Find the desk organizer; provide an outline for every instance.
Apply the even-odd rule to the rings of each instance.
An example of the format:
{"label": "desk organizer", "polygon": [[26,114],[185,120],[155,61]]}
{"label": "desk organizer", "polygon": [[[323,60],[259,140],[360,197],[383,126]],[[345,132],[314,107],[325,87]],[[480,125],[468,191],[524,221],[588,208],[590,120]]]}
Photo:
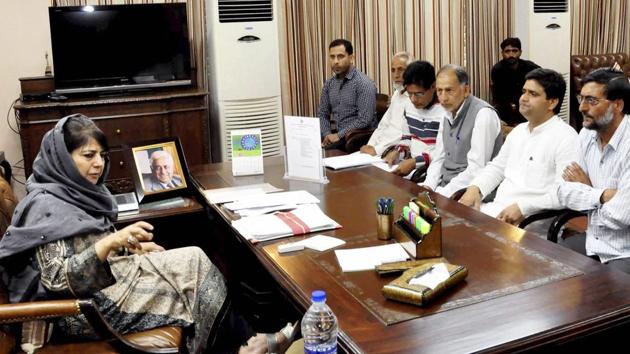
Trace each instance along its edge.
{"label": "desk organizer", "polygon": [[433,202],[426,191],[417,197],[412,199],[410,204],[415,203],[418,207],[418,214],[426,220],[431,226],[429,233],[423,234],[401,216],[394,224],[392,235],[410,255],[416,259],[433,258],[442,256],[442,236],[441,217],[437,211]]}

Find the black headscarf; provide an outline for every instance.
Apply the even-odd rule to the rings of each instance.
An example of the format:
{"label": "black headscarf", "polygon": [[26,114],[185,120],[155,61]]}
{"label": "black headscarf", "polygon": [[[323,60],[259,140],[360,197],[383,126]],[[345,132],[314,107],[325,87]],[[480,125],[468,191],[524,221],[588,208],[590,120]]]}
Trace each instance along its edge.
{"label": "black headscarf", "polygon": [[[25,252],[47,243],[61,239],[87,234],[102,233],[112,229],[117,213],[117,207],[114,199],[103,183],[109,170],[109,160],[106,159],[103,174],[96,185],[92,183],[80,174],[64,140],[64,125],[70,120],[76,119],[85,120],[90,119],[83,115],[75,114],[61,119],[54,128],[45,134],[38,154],[33,164],[33,172],[26,183],[27,195],[17,206],[10,226],[0,242],[0,261],[6,264],[6,259],[24,252],[28,256],[32,252]],[[38,270],[36,274],[28,274],[29,282],[39,278]]]}

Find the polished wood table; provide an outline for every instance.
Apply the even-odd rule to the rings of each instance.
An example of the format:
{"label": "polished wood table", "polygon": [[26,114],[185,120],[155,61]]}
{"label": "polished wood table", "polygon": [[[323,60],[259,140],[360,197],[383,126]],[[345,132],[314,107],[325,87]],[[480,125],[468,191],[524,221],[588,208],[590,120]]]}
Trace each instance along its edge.
{"label": "polished wood table", "polygon": [[[381,287],[396,277],[380,277],[373,271],[341,273],[333,251],[319,252],[308,250],[281,255],[277,251],[277,244],[298,240],[298,237],[254,244],[247,242],[233,230],[233,236],[249,251],[253,252],[292,305],[304,312],[310,304],[310,292],[323,288],[328,294],[327,302],[338,317],[340,326],[339,345],[341,351],[360,353],[411,353],[510,352],[536,349],[555,350],[562,346],[570,351],[628,329],[630,321],[630,277],[537,236],[489,217],[448,199],[433,194],[443,217],[443,255],[452,263],[466,266],[470,272],[467,280],[440,297],[430,306],[423,308],[387,300],[380,293]],[[318,197],[323,211],[344,227],[322,233],[347,240],[346,249],[387,243],[376,239],[375,201],[380,196],[394,197],[398,213],[405,202],[422,190],[415,184],[371,166],[341,171],[326,171],[331,183],[324,185],[315,183],[281,179],[284,172],[283,160],[276,158],[265,159],[265,176],[233,177],[229,163],[192,167],[191,172],[199,188],[208,189],[267,182],[286,190],[306,190]],[[219,206],[209,206],[218,216],[216,221],[227,224],[229,217]]]}

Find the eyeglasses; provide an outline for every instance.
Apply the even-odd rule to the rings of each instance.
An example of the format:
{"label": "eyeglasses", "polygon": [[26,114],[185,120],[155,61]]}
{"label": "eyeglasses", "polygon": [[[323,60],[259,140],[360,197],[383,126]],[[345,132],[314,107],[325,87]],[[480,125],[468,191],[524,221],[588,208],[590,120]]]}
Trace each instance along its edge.
{"label": "eyeglasses", "polygon": [[406,96],[412,98],[410,97],[420,98],[424,97],[426,94],[426,92],[413,92],[405,91],[405,94]]}
{"label": "eyeglasses", "polygon": [[587,96],[577,95],[577,100],[579,104],[582,104],[584,102],[591,106],[595,106],[599,104],[602,101],[607,100],[604,98],[599,98],[591,96]]}

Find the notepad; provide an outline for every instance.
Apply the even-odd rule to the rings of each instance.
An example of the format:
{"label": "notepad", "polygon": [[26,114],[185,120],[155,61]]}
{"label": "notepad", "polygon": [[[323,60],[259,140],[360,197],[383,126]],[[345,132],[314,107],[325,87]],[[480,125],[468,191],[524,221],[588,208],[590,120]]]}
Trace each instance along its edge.
{"label": "notepad", "polygon": [[397,262],[406,260],[410,257],[400,244],[396,243],[379,246],[351,249],[336,250],[335,253],[343,272],[348,272],[368,270],[373,270],[376,266],[384,263]]}

